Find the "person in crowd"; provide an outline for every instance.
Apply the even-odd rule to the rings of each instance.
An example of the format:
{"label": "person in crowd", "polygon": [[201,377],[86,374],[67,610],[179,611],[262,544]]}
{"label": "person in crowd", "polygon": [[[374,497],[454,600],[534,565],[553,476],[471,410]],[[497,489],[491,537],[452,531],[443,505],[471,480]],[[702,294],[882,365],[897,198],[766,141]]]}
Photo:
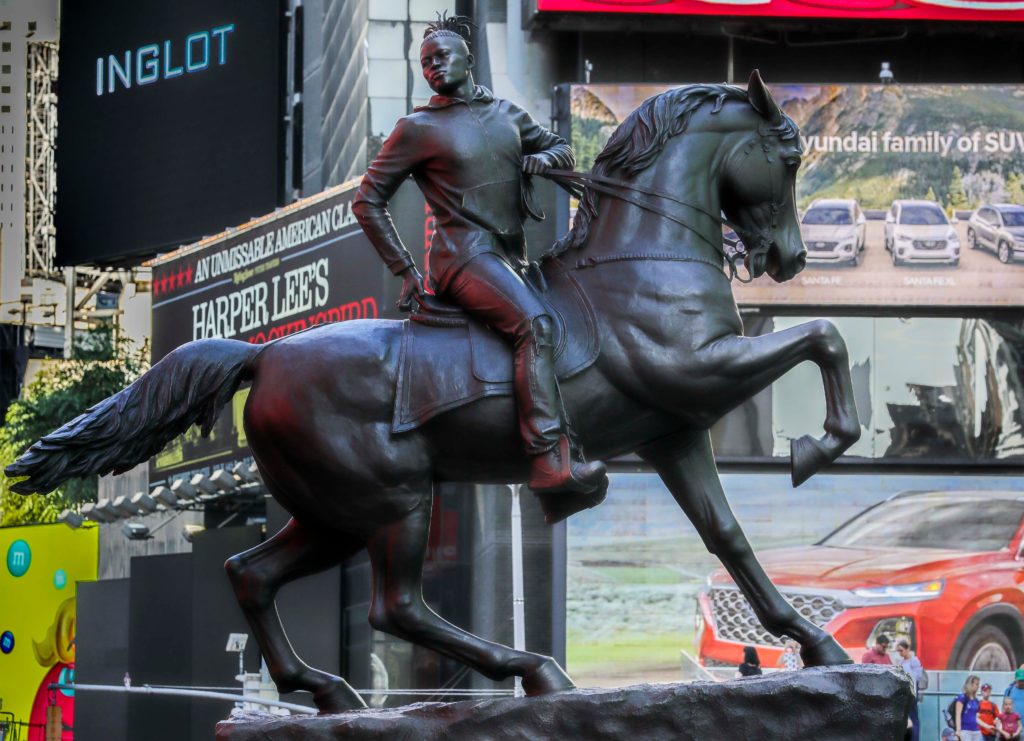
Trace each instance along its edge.
{"label": "person in crowd", "polygon": [[999,735],[996,737],[1002,741],[1019,741],[1021,737],[1021,716],[1014,711],[1014,704],[1012,699],[1006,696],[1003,700],[1002,711],[998,717],[998,721]]}
{"label": "person in crowd", "polygon": [[861,659],[861,664],[870,664],[891,665],[892,661],[888,654],[889,638],[884,634],[879,634],[873,647],[867,650],[863,655]]}
{"label": "person in crowd", "polygon": [[[914,684],[915,696],[920,703],[919,689],[923,671],[922,665],[907,641],[902,639],[897,642],[896,650],[900,657],[899,664],[911,677]],[[911,706],[910,715],[910,720],[913,726],[910,737],[911,741],[919,741],[920,735],[919,709],[916,702]]]}
{"label": "person in crowd", "polygon": [[797,670],[803,665],[799,655],[799,644],[794,640],[786,640],[784,648],[775,665],[783,667],[786,670]]}
{"label": "person in crowd", "polygon": [[979,700],[979,707],[977,717],[978,726],[985,741],[995,741],[998,736],[998,730],[996,726],[999,708],[991,699],[991,692],[992,688],[990,684],[986,682],[981,685],[980,690],[981,696]]}
{"label": "person in crowd", "polygon": [[738,668],[736,677],[745,677],[761,675],[762,671],[760,660],[757,652],[755,646],[744,646],[744,661]]}
{"label": "person in crowd", "polygon": [[1015,707],[1024,708],[1024,663],[1015,672],[1014,682],[1009,685],[1004,692],[1004,697],[1009,697],[1013,702]]}
{"label": "person in crowd", "polygon": [[954,724],[958,741],[982,741],[982,735],[977,720],[979,701],[977,696],[981,679],[975,675],[968,675],[962,688],[962,693],[955,699],[955,707]]}

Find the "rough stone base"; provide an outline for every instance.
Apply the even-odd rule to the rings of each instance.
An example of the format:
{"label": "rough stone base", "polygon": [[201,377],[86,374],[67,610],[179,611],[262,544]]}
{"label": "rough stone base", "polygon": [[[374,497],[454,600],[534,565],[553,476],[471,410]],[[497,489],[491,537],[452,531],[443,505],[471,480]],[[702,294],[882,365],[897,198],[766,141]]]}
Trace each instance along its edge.
{"label": "rough stone base", "polygon": [[887,667],[856,665],[776,673],[720,683],[707,682],[637,686],[613,689],[583,689],[549,696],[446,703],[419,703],[393,709],[364,710],[335,715],[278,717],[254,714],[218,723],[216,737],[220,741],[252,741],[358,739],[416,740],[607,739],[630,741],[669,739],[676,741],[791,741],[795,739],[820,739],[830,741],[903,741],[909,709],[914,697],[910,679],[902,671]]}

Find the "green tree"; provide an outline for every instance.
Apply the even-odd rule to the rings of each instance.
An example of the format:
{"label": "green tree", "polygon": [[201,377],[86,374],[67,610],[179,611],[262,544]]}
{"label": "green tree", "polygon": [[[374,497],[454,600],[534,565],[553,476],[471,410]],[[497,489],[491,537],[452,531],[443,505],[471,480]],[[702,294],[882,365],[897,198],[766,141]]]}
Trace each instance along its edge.
{"label": "green tree", "polygon": [[[130,384],[144,369],[144,351],[133,352],[129,343],[116,341],[112,329],[105,329],[79,335],[72,359],[49,362],[23,391],[20,398],[11,403],[0,431],[0,469],[10,464],[36,440],[66,423],[93,405]],[[0,527],[53,521],[63,508],[74,508],[97,497],[98,477],[70,480],[52,494],[46,496],[34,495],[26,497],[10,491],[11,480],[0,475]]]}
{"label": "green tree", "polygon": [[962,173],[959,167],[955,166],[953,171],[949,189],[949,205],[951,209],[965,209],[970,205],[963,184]]}
{"label": "green tree", "polygon": [[939,201],[933,189],[930,185],[925,196],[925,200],[934,202]]}
{"label": "green tree", "polygon": [[1011,171],[1008,175],[1005,182],[1006,196],[1007,201],[1016,204],[1024,205],[1024,179],[1015,171]]}

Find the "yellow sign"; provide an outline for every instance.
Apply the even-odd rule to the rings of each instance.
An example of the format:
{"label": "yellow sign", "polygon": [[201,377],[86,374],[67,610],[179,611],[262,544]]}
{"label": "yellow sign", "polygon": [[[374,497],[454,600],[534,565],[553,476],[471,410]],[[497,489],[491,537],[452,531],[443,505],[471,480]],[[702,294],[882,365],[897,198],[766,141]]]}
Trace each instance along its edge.
{"label": "yellow sign", "polygon": [[[45,721],[46,705],[49,701],[46,686],[53,681],[74,681],[76,621],[75,603],[77,582],[96,580],[98,565],[98,527],[88,526],[73,530],[62,524],[0,529],[0,698],[3,708],[24,723]],[[57,704],[61,706],[65,724],[73,717],[73,695],[69,690],[55,695]]]}

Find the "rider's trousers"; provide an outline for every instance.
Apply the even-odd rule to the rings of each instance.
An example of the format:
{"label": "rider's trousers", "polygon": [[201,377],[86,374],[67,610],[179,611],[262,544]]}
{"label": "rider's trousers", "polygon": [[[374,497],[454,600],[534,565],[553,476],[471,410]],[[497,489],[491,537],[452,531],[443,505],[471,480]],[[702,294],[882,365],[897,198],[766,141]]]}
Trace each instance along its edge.
{"label": "rider's trousers", "polygon": [[555,446],[565,430],[562,407],[554,369],[554,343],[552,318],[533,290],[511,266],[496,253],[482,253],[469,261],[449,280],[442,298],[461,307],[466,312],[485,322],[512,342],[514,350],[514,381],[521,433],[526,453],[532,456],[546,452]]}

